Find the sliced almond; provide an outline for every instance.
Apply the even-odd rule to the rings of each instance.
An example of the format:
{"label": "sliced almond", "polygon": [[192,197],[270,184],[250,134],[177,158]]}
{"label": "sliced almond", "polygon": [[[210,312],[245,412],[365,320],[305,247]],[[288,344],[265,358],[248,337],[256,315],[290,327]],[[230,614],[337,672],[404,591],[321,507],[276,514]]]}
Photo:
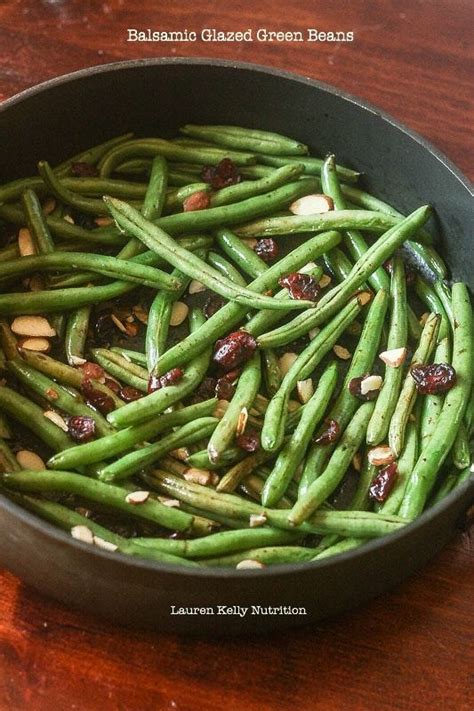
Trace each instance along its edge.
{"label": "sliced almond", "polygon": [[47,338],[56,336],[56,331],[50,324],[47,319],[41,316],[31,315],[19,316],[14,319],[11,325],[11,330],[18,335],[32,337],[42,337]]}
{"label": "sliced almond", "polygon": [[184,448],[179,448],[175,450],[174,450],[170,453],[172,457],[181,461],[185,461],[189,458],[190,454],[188,449]]}
{"label": "sliced almond", "polygon": [[327,288],[326,287],[330,285],[332,280],[330,276],[326,274],[323,274],[319,281],[319,285],[321,289]]}
{"label": "sliced almond", "polygon": [[265,568],[265,565],[259,561],[251,559],[246,559],[241,561],[236,565],[236,569],[261,569]]}
{"label": "sliced almond", "polygon": [[77,525],[72,527],[70,532],[72,537],[75,539],[85,543],[92,544],[94,543],[94,537],[92,532],[87,526],[83,525]]}
{"label": "sliced almond", "polygon": [[357,296],[358,302],[360,306],[364,306],[369,303],[372,299],[372,293],[367,291],[362,291],[357,294]]}
{"label": "sliced almond", "polygon": [[321,328],[315,327],[308,332],[309,339],[312,341],[319,333]]}
{"label": "sliced almond", "polygon": [[142,305],[135,305],[132,310],[137,319],[142,323],[146,325],[148,322],[148,313],[144,308]]}
{"label": "sliced almond", "polygon": [[265,513],[261,513],[263,514],[252,514],[249,519],[249,524],[250,528],[259,527],[265,525],[267,521],[267,517]]}
{"label": "sliced almond", "polygon": [[18,463],[24,470],[41,471],[45,470],[46,466],[41,457],[34,452],[27,450],[19,450],[15,455]]}
{"label": "sliced almond", "polygon": [[56,208],[56,200],[52,197],[48,197],[42,205],[42,211],[45,216],[47,216],[51,214]]}
{"label": "sliced almond", "polygon": [[35,245],[31,234],[29,228],[20,228],[18,235],[18,246],[19,252],[21,257],[29,256],[37,254],[37,250]]}
{"label": "sliced almond", "polygon": [[179,508],[180,506],[180,501],[176,499],[172,499],[162,496],[157,497],[162,504],[171,508]]}
{"label": "sliced almond", "polygon": [[379,354],[379,358],[388,366],[393,368],[397,368],[401,366],[405,362],[408,352],[406,347],[400,347],[402,348],[393,349],[385,351]]}
{"label": "sliced almond", "polygon": [[420,316],[419,321],[420,324],[423,328],[426,323],[430,315],[430,313],[426,312]]}
{"label": "sliced almond", "polygon": [[126,495],[125,500],[128,503],[135,505],[143,504],[147,501],[150,495],[150,491],[137,490]]}
{"label": "sliced almond", "polygon": [[391,448],[387,445],[379,445],[368,450],[367,456],[370,464],[377,466],[383,466],[387,465],[391,463],[395,460],[395,456]]}
{"label": "sliced almond", "polygon": [[293,412],[301,408],[301,403],[295,400],[290,399],[288,402],[288,412]]}
{"label": "sliced almond", "polygon": [[291,352],[287,352],[282,355],[279,360],[280,369],[282,376],[285,376],[291,367],[298,357],[297,353]]}
{"label": "sliced almond", "polygon": [[216,475],[212,472],[208,470],[196,468],[189,468],[184,472],[184,477],[187,481],[205,486],[215,485],[217,483],[216,479]]}
{"label": "sliced almond", "polygon": [[43,291],[45,288],[45,283],[44,279],[41,275],[35,274],[30,278],[28,282],[28,286],[29,290],[34,292]]}
{"label": "sliced almond", "polygon": [[61,429],[66,432],[70,431],[66,422],[60,414],[53,410],[48,410],[43,412],[43,416],[45,417]]}
{"label": "sliced almond", "polygon": [[354,456],[352,460],[352,465],[356,472],[361,472],[362,468],[362,456],[358,451]]}
{"label": "sliced almond", "polygon": [[22,349],[44,353],[48,353],[51,348],[51,345],[48,339],[44,338],[27,337],[19,340],[18,343],[18,347]]}
{"label": "sliced almond", "polygon": [[72,366],[79,366],[84,364],[88,361],[86,359],[72,354],[69,358],[69,364]]}
{"label": "sliced almond", "polygon": [[334,204],[332,198],[323,194],[311,194],[298,199],[291,204],[289,208],[290,212],[296,215],[312,215],[325,213],[334,209]]}
{"label": "sliced almond", "polygon": [[100,227],[110,226],[110,225],[114,224],[114,222],[113,218],[106,216],[99,216],[94,219],[95,224]]}
{"label": "sliced almond", "polygon": [[249,249],[254,250],[258,242],[258,240],[254,238],[246,238],[248,239],[243,239],[241,240]]}
{"label": "sliced almond", "polygon": [[308,262],[308,263],[299,269],[298,272],[303,274],[307,274],[313,271],[317,266],[315,262]]}
{"label": "sliced almond", "polygon": [[75,224],[74,220],[71,215],[67,214],[65,216],[64,214],[63,220],[69,223],[70,224],[74,225]]}
{"label": "sliced almond", "polygon": [[351,354],[349,350],[346,348],[338,344],[336,344],[333,348],[335,355],[339,358],[343,360],[348,360],[351,358]]}
{"label": "sliced almond", "polygon": [[117,550],[118,546],[98,536],[94,535],[93,538],[93,543],[98,547],[105,550],[113,552]]}
{"label": "sliced almond", "polygon": [[124,333],[127,333],[127,330],[125,326],[122,322],[116,315],[112,313],[111,315],[111,319],[117,328]]}
{"label": "sliced almond", "polygon": [[377,375],[369,375],[362,380],[360,385],[361,395],[366,395],[370,392],[378,390],[382,387],[383,380],[381,376]]}
{"label": "sliced almond", "polygon": [[314,388],[312,378],[307,379],[298,381],[296,387],[298,394],[298,396],[302,404],[307,403],[311,398],[314,393]]}
{"label": "sliced almond", "polygon": [[237,437],[243,434],[245,430],[247,424],[248,418],[248,411],[246,407],[242,407],[237,421],[236,432]]}
{"label": "sliced almond", "polygon": [[202,292],[206,290],[206,286],[205,286],[200,282],[194,279],[190,282],[188,289],[189,294],[194,294]]}
{"label": "sliced almond", "polygon": [[189,307],[185,303],[180,301],[176,301],[173,305],[171,312],[170,319],[170,326],[177,326],[184,322],[187,316],[189,311]]}

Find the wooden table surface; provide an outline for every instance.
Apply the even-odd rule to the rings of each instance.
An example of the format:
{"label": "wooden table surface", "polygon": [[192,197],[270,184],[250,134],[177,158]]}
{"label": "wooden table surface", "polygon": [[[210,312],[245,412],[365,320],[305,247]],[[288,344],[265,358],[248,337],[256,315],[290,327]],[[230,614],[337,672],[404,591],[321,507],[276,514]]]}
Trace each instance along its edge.
{"label": "wooden table surface", "polygon": [[[197,640],[119,629],[44,598],[5,571],[0,577],[0,710],[95,710],[216,709],[355,709],[402,710],[472,709],[473,543],[469,533],[460,534],[423,571],[392,592],[358,610],[312,628],[252,640]],[[470,29],[474,20],[472,0],[334,0],[330,3],[298,0],[237,0],[231,4],[176,0],[163,11],[156,0],[0,0],[0,100],[58,74],[109,61],[156,56],[206,56],[249,61],[286,69],[330,83],[377,104],[436,144],[469,176],[473,178],[472,129],[474,122]],[[353,42],[241,42],[147,43],[127,42],[127,28],[199,31],[204,28],[234,31],[259,28],[288,31],[306,30],[354,32]]]}

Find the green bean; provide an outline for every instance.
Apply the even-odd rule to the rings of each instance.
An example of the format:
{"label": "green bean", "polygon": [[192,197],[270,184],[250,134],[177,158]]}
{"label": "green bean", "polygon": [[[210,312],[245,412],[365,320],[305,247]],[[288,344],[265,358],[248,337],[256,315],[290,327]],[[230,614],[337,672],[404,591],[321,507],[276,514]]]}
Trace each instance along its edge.
{"label": "green bean", "polygon": [[[301,157],[289,156],[281,157],[267,155],[258,155],[258,160],[266,165],[278,167],[294,164],[303,164],[305,169],[305,174],[318,176],[321,172],[324,160],[313,157]],[[342,181],[352,183],[357,182],[360,173],[351,169],[337,165],[337,173]]]}
{"label": "green bean", "polygon": [[370,507],[369,492],[370,486],[378,470],[369,460],[367,455],[363,458],[362,468],[358,480],[356,490],[350,502],[349,508],[355,510],[366,510]]}
{"label": "green bean", "polygon": [[105,459],[109,459],[131,449],[136,445],[149,441],[164,431],[213,414],[217,403],[216,399],[211,399],[200,403],[188,406],[174,412],[164,414],[138,425],[134,425],[99,439],[69,448],[58,453],[48,460],[48,467],[55,469],[72,469],[88,464],[99,462]]}
{"label": "green bean", "polygon": [[2,439],[0,439],[0,472],[19,471],[21,467],[13,453],[7,443]]}
{"label": "green bean", "polygon": [[61,450],[69,447],[71,443],[70,438],[56,425],[44,416],[42,408],[37,405],[18,393],[5,386],[0,386],[0,406],[3,412],[15,419],[34,433],[53,450]]}
{"label": "green bean", "polygon": [[[167,162],[160,156],[156,156],[152,161],[150,177],[142,208],[143,215],[148,219],[152,220],[161,216],[165,204],[168,175]],[[101,194],[111,194],[110,191],[105,191]]]}
{"label": "green bean", "polygon": [[[71,367],[44,354],[23,350],[22,355],[24,360],[37,370],[67,386],[71,386],[80,390],[85,380],[83,372],[79,369]],[[124,407],[124,403],[114,392],[105,385],[92,378],[90,381],[94,389],[102,393],[112,400],[116,408]]]}
{"label": "green bean", "polygon": [[300,354],[283,378],[281,386],[270,402],[266,411],[261,436],[262,447],[268,451],[274,451],[281,446],[283,439],[289,398],[298,381],[308,378],[325,355],[330,351],[346,328],[356,317],[361,309],[361,307],[356,296],[327,324]]}
{"label": "green bean", "polygon": [[86,404],[84,402],[77,392],[70,392],[27,364],[20,357],[14,360],[10,360],[8,364],[8,368],[18,379],[22,383],[31,391],[38,394],[52,405],[59,408],[70,415],[86,416],[93,419],[99,436],[107,435],[111,434],[114,430],[100,414]]}
{"label": "green bean", "polygon": [[232,494],[220,493],[210,488],[189,482],[162,471],[154,470],[150,479],[161,492],[203,511],[207,511],[240,520],[248,520],[252,515],[264,516],[270,526],[305,533],[337,533],[341,535],[357,535],[364,538],[376,537],[397,530],[405,525],[406,521],[399,517],[364,512],[342,511],[318,511],[307,521],[296,527],[288,521],[287,511],[276,509],[267,509],[255,503],[244,500]]}
{"label": "green bean", "polygon": [[92,164],[98,163],[109,151],[118,146],[129,141],[133,138],[133,133],[127,133],[104,142],[86,150],[70,158],[55,168],[55,172],[59,175],[67,174],[74,163],[81,162]]}
{"label": "green bean", "polygon": [[213,470],[228,466],[240,461],[246,456],[245,451],[236,446],[234,447],[230,447],[227,451],[223,453],[221,460],[218,464],[213,464],[210,460],[208,455],[207,448],[193,453],[188,456],[186,461],[190,465],[197,468]]}
{"label": "green bean", "polygon": [[170,291],[175,291],[179,286],[178,282],[165,272],[152,266],[148,266],[141,261],[123,260],[108,256],[74,252],[75,253],[53,253],[34,256],[22,257],[16,260],[11,260],[0,266],[0,276],[8,276],[53,269],[67,270],[72,269],[87,269],[114,278],[156,288],[160,288]]}
{"label": "green bean", "polygon": [[335,248],[328,253],[324,255],[323,259],[328,270],[337,278],[339,282],[343,282],[349,276],[353,266],[343,251],[339,248]]}
{"label": "green bean", "polygon": [[148,371],[138,365],[132,363],[118,353],[102,348],[91,349],[92,359],[104,368],[104,370],[119,380],[134,388],[143,392],[148,392]]}
{"label": "green bean", "polygon": [[[253,180],[269,176],[276,170],[273,168],[261,165],[245,165],[243,166],[239,166],[238,171],[239,175],[243,178]],[[180,163],[175,163],[171,162],[169,165],[172,172],[182,173],[189,176],[187,181],[188,183],[193,181],[195,175],[201,175],[203,170],[202,165],[178,162]]]}
{"label": "green bean", "polygon": [[134,543],[149,548],[153,548],[186,558],[198,559],[207,557],[232,553],[249,548],[249,546],[277,545],[286,544],[300,540],[301,536],[291,532],[269,527],[240,529],[215,533],[205,537],[193,539],[135,538]]}
{"label": "green bean", "polygon": [[[321,175],[323,191],[333,199],[335,211],[347,210],[347,208],[336,171],[335,155],[329,155],[325,160],[322,168]],[[368,247],[364,238],[360,232],[356,230],[347,230],[345,233],[345,243],[350,253],[354,259],[357,259],[367,252]],[[389,278],[383,267],[380,267],[372,273],[368,279],[369,284],[376,290],[383,288],[388,291],[389,289]]]}
{"label": "green bean", "polygon": [[[202,380],[208,368],[211,355],[211,350],[207,348],[204,352],[200,352],[188,366],[178,384],[164,387],[140,399],[130,403],[121,408],[112,412],[108,416],[109,422],[115,426],[122,427],[133,425],[148,419],[149,417],[158,415],[171,405],[181,400],[192,392]],[[191,331],[197,331],[205,321],[200,309],[193,309],[191,313]]]}
{"label": "green bean", "polygon": [[216,231],[215,235],[217,243],[224,253],[246,274],[255,279],[268,270],[268,265],[247,245],[228,228],[223,228]]}
{"label": "green bean", "polygon": [[210,567],[236,567],[240,562],[248,560],[256,561],[263,566],[271,565],[294,564],[311,560],[313,555],[313,549],[301,546],[280,545],[278,546],[260,547],[247,550],[236,553],[201,560],[202,565]]}
{"label": "green bean", "polygon": [[247,282],[237,269],[228,261],[223,256],[218,253],[210,251],[208,255],[208,263],[216,269],[230,281],[239,286],[246,286]]}
{"label": "green bean", "polygon": [[[173,367],[179,366],[187,362],[198,353],[201,352],[242,320],[248,310],[239,304],[231,303],[222,308],[208,320],[199,332],[188,337],[166,352],[158,361],[158,372],[163,373]],[[280,277],[300,268],[310,260],[314,259],[327,250],[335,246],[340,240],[339,233],[332,232],[312,238],[296,249],[289,255],[284,257],[247,286],[248,288],[264,292],[275,287]]]}
{"label": "green bean", "polygon": [[352,537],[340,541],[320,552],[311,559],[315,561],[341,554],[355,549],[361,546],[366,541],[363,539]]}
{"label": "green bean", "polygon": [[216,207],[236,202],[266,193],[299,178],[304,173],[304,167],[300,165],[289,165],[275,170],[269,175],[253,181],[246,181],[220,189],[211,196],[210,202],[212,207]]}
{"label": "green bean", "polygon": [[170,529],[181,531],[188,531],[192,526],[194,517],[175,508],[168,507],[151,498],[137,505],[127,501],[126,497],[130,493],[128,489],[104,483],[76,473],[58,470],[54,471],[45,470],[40,472],[26,471],[2,474],[2,480],[6,487],[21,492],[58,492],[74,494],[134,517],[142,518]]}
{"label": "green bean", "polygon": [[411,368],[417,365],[422,365],[428,363],[431,354],[435,346],[440,319],[439,314],[430,314],[425,325],[417,348],[412,358],[409,369],[404,381],[390,421],[389,430],[389,445],[396,458],[399,456],[403,448],[405,431],[409,418],[415,404],[417,396],[416,384],[410,372]]}
{"label": "green bean", "polygon": [[[367,429],[367,443],[373,445],[378,444],[386,438],[391,420],[400,391],[403,373],[402,364],[397,367],[386,365],[385,370],[383,384],[376,401],[374,411]],[[405,272],[403,262],[400,257],[395,257],[392,263],[392,275],[390,292],[391,298],[391,312],[387,350],[405,348],[407,343],[407,310]]]}
{"label": "green bean", "polygon": [[417,210],[409,216],[398,226],[391,229],[375,242],[369,249],[355,264],[348,278],[341,284],[337,285],[323,296],[319,301],[316,308],[310,312],[299,315],[288,324],[260,336],[259,341],[262,347],[274,347],[285,344],[303,335],[335,313],[350,295],[365,281],[367,277],[395,251],[402,243],[409,236],[424,223],[430,213],[429,205]]}
{"label": "green bean", "polygon": [[18,355],[18,345],[16,336],[11,330],[9,324],[6,319],[0,318],[0,341],[5,358],[9,360],[16,358]]}
{"label": "green bean", "polygon": [[65,339],[65,354],[69,365],[74,366],[79,360],[84,358],[85,343],[89,326],[89,322],[92,308],[90,304],[70,312],[69,317],[68,315]]}
{"label": "green bean", "polygon": [[237,165],[245,165],[255,163],[255,157],[250,153],[238,151],[228,151],[216,148],[184,146],[166,140],[149,138],[142,138],[129,141],[111,150],[99,163],[101,177],[107,177],[116,169],[114,168],[130,158],[162,156],[168,160],[181,161],[205,165],[217,163],[224,158],[229,158]]}
{"label": "green bean", "polygon": [[289,441],[280,452],[270,475],[265,482],[262,497],[262,504],[269,507],[276,505],[286,491],[288,484],[304,457],[313,432],[321,420],[335,388],[337,379],[337,367],[335,363],[331,363],[325,370],[320,379],[315,392],[309,401],[294,433]]}
{"label": "green bean", "polygon": [[239,377],[236,389],[227,409],[210,438],[207,449],[210,460],[214,463],[218,462],[222,454],[233,441],[236,431],[239,419],[243,410],[250,410],[259,389],[261,380],[261,361],[259,352],[255,352],[252,357],[245,365]]}
{"label": "green bean", "polygon": [[308,488],[304,495],[299,497],[288,516],[291,525],[297,526],[308,518],[336,488],[341,481],[353,457],[356,453],[365,435],[369,418],[373,412],[374,402],[367,402],[360,406],[345,430],[324,471]]}
{"label": "green bean", "polygon": [[163,456],[176,448],[194,443],[211,434],[215,428],[218,421],[215,417],[203,417],[187,423],[158,441],[123,456],[119,459],[101,469],[98,476],[104,482],[114,482],[128,477],[155,462]]}
{"label": "green bean", "polygon": [[435,293],[442,305],[453,331],[455,327],[453,312],[452,297],[449,288],[445,282],[439,279],[434,282],[433,286]]}
{"label": "green bean", "polygon": [[51,234],[45,221],[40,202],[33,190],[29,189],[22,194],[22,202],[29,230],[38,248],[38,251],[43,254],[54,252],[55,246]]}
{"label": "green bean", "polygon": [[105,198],[111,213],[122,228],[127,230],[142,241],[151,249],[192,278],[196,279],[225,298],[253,308],[288,309],[303,308],[314,305],[311,301],[293,300],[277,301],[269,297],[261,295],[243,287],[237,287],[231,282],[221,276],[218,271],[210,267],[206,263],[184,249],[175,241],[159,228],[144,219],[131,206],[112,198]]}
{"label": "green bean", "polygon": [[470,467],[466,467],[466,469],[465,469],[459,473],[456,484],[456,487],[461,485],[467,481],[472,478],[472,473],[473,475],[472,468]]}
{"label": "green bean", "polygon": [[464,423],[461,423],[454,442],[452,450],[452,454],[453,462],[456,468],[462,470],[469,466],[471,462],[471,458],[468,433]]}
{"label": "green bean", "polygon": [[273,397],[281,386],[282,375],[278,358],[274,350],[267,349],[262,351],[261,355],[262,359],[263,377],[267,394],[271,397]]}
{"label": "green bean", "polygon": [[433,506],[440,502],[444,500],[449,493],[456,487],[457,479],[458,481],[459,472],[457,471],[451,473],[447,475],[442,483],[431,500],[430,505]]}
{"label": "green bean", "polygon": [[307,146],[287,137],[276,133],[227,125],[201,125],[187,124],[179,130],[183,135],[222,145],[228,148],[233,148],[239,150],[247,150],[259,153],[267,153],[277,155],[305,155],[309,152]]}
{"label": "green bean", "polygon": [[111,346],[110,350],[121,355],[125,358],[130,360],[130,361],[139,365],[146,366],[147,363],[145,354],[138,351],[128,349],[116,346]]}
{"label": "green bean", "polygon": [[288,215],[277,217],[269,217],[234,228],[236,233],[240,238],[258,238],[282,236],[292,236],[296,234],[329,230],[333,229],[342,230],[354,230],[361,229],[380,234],[404,222],[400,219],[384,213],[361,210],[336,210],[320,214],[308,215]]}
{"label": "green bean", "polygon": [[12,433],[7,421],[4,415],[0,413],[0,439],[11,439],[12,437]]}
{"label": "green bean", "polygon": [[406,440],[403,451],[397,462],[397,474],[394,486],[385,502],[378,508],[379,512],[390,514],[397,514],[399,510],[412,472],[418,457],[418,436],[416,424],[409,422],[407,426]]}
{"label": "green bean", "polygon": [[438,472],[453,444],[471,394],[473,361],[472,352],[473,335],[472,320],[472,312],[467,289],[463,283],[455,282],[452,289],[453,320],[455,324],[452,365],[457,374],[457,382],[446,394],[442,410],[435,429],[428,446],[422,450],[412,473],[400,511],[403,515],[410,519],[419,515],[423,509],[428,496],[434,484]]}
{"label": "green bean", "polygon": [[[380,290],[376,295],[369,309],[357,347],[348,370],[340,393],[327,418],[338,423],[341,433],[348,424],[355,412],[360,402],[349,390],[349,383],[354,378],[361,377],[370,372],[378,349],[388,305],[388,295],[384,290]],[[335,444],[329,444],[322,446],[313,443],[308,455],[300,482],[300,495],[304,495],[310,485],[323,470],[334,448]]]}

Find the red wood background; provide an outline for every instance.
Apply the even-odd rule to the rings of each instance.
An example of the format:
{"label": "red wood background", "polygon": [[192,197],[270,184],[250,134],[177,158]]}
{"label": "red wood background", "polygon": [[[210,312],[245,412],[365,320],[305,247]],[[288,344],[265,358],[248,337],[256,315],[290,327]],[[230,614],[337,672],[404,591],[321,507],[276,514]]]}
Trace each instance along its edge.
{"label": "red wood background", "polygon": [[[47,600],[6,572],[0,575],[0,711],[129,710],[247,709],[397,710],[450,709],[461,711],[472,709],[473,542],[468,533],[459,535],[432,563],[395,591],[354,612],[312,628],[250,640],[197,640],[119,629]],[[467,174],[473,178],[472,127],[474,123],[472,46],[473,0],[334,0],[330,3],[311,0],[236,0],[232,3],[188,2],[159,3],[155,0],[0,0],[0,100],[55,75],[100,63],[149,56],[211,56],[255,62],[294,71],[333,84],[377,104],[436,144]],[[173,30],[213,28],[232,31],[263,27],[272,30],[354,31],[353,43],[126,43],[128,28]]]}

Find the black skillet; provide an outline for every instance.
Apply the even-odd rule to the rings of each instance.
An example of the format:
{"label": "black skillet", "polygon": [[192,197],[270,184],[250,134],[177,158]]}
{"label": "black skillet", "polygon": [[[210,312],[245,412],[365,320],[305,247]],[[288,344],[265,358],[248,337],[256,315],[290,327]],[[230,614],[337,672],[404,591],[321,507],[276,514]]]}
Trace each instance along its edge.
{"label": "black skillet", "polygon": [[[373,107],[322,84],[271,69],[213,60],[168,59],[127,62],[87,69],[40,85],[5,102],[0,108],[0,182],[35,173],[35,162],[45,157],[53,164],[87,147],[132,129],[137,135],[171,135],[184,123],[227,123],[253,126],[288,134],[308,144],[316,155],[334,151],[341,163],[357,168],[368,176],[364,185],[405,213],[428,201],[435,205],[438,245],[455,278],[464,279],[473,287],[474,259],[471,228],[472,193],[466,180],[446,158],[426,142]],[[470,480],[403,530],[341,556],[316,563],[280,566],[260,571],[182,569],[113,554],[80,543],[0,496],[0,563],[27,582],[56,599],[120,623],[188,633],[254,633],[317,621],[359,604],[391,588],[425,564],[455,534],[474,498],[474,480]],[[171,614],[179,608],[205,608],[199,614]],[[276,612],[252,614],[252,606],[277,608]],[[236,608],[224,611],[219,606],[249,608],[245,616],[238,615]]]}

